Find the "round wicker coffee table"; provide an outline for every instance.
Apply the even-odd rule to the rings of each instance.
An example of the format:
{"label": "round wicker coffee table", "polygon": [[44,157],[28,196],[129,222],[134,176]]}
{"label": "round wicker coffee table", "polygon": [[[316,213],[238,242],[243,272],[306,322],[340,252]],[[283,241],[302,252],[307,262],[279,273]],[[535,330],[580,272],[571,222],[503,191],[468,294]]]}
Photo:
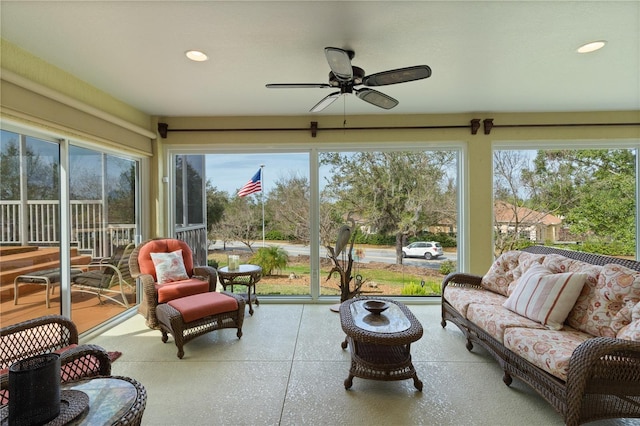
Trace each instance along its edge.
{"label": "round wicker coffee table", "polygon": [[[343,302],[340,307],[340,318],[342,328],[346,335],[345,341],[341,343],[343,349],[351,347],[351,364],[348,378],[344,382],[345,389],[351,388],[353,381],[353,377],[386,381],[412,379],[416,389],[422,391],[423,384],[418,378],[412,362],[410,351],[410,345],[421,338],[423,334],[423,329],[421,324],[404,304],[383,298],[359,297]],[[363,305],[368,300],[380,300],[388,303],[389,307],[382,313],[375,315],[366,310]]]}

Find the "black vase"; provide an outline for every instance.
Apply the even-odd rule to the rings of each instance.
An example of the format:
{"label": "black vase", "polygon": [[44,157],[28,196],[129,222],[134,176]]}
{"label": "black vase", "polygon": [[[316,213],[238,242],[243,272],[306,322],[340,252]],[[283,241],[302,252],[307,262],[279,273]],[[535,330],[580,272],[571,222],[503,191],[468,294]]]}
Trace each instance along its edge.
{"label": "black vase", "polygon": [[9,411],[8,420],[10,426],[28,426],[41,425],[54,419],[60,414],[60,359],[58,354],[51,353],[36,356],[16,362],[9,367]]}

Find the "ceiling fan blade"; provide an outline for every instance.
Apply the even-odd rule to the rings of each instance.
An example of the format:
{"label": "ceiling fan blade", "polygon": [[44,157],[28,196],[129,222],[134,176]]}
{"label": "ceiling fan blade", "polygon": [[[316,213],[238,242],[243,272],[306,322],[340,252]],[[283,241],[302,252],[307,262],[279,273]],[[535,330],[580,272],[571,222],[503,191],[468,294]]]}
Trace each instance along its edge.
{"label": "ceiling fan blade", "polygon": [[418,65],[420,66],[415,66],[391,70],[373,74],[368,76],[365,76],[362,84],[366,86],[380,86],[401,83],[427,78],[431,76],[431,68],[426,65]]}
{"label": "ceiling fan blade", "polygon": [[351,53],[339,48],[329,47],[325,47],[325,56],[332,71],[338,80],[345,81],[350,81],[353,77],[353,72],[351,62]]}
{"label": "ceiling fan blade", "polygon": [[385,109],[391,109],[395,107],[399,102],[395,99],[385,94],[375,90],[371,89],[361,89],[356,92],[357,97],[371,104],[379,107]]}
{"label": "ceiling fan blade", "polygon": [[311,108],[310,112],[319,112],[323,110],[335,101],[342,94],[339,92],[334,92],[324,98],[319,102],[312,108]]}
{"label": "ceiling fan blade", "polygon": [[332,86],[328,84],[324,83],[277,83],[275,84],[266,84],[266,88],[331,88]]}

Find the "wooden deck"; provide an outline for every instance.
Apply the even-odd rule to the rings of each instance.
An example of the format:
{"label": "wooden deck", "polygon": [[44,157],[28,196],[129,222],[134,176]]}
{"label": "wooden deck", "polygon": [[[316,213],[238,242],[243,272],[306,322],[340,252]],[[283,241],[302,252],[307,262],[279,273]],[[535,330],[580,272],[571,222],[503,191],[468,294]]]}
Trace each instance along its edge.
{"label": "wooden deck", "polygon": [[[54,290],[50,297],[50,307],[46,308],[45,297],[45,286],[37,284],[20,284],[18,305],[14,305],[14,288],[13,283],[16,276],[39,270],[48,269],[59,266],[59,250],[55,248],[21,247],[1,247],[0,252],[0,327],[6,326],[29,319],[45,315],[61,313],[59,285],[54,286]],[[72,319],[77,326],[80,334],[125,311],[123,306],[104,299],[101,304],[96,295],[73,291],[71,295],[72,307]],[[73,264],[87,264],[92,258],[80,255],[73,248],[71,254]],[[135,302],[135,295],[131,294],[128,299],[132,306]]]}

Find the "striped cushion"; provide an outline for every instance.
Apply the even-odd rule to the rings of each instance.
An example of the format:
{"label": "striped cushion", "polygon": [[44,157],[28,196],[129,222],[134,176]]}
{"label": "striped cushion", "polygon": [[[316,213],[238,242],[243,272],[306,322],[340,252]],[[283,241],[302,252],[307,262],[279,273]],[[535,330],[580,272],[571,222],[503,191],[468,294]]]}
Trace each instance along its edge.
{"label": "striped cushion", "polygon": [[553,273],[542,265],[533,265],[519,279],[512,294],[508,297],[503,306],[510,310],[540,323],[553,330],[560,330],[568,314],[571,310],[580,294],[588,275],[577,273]]}

